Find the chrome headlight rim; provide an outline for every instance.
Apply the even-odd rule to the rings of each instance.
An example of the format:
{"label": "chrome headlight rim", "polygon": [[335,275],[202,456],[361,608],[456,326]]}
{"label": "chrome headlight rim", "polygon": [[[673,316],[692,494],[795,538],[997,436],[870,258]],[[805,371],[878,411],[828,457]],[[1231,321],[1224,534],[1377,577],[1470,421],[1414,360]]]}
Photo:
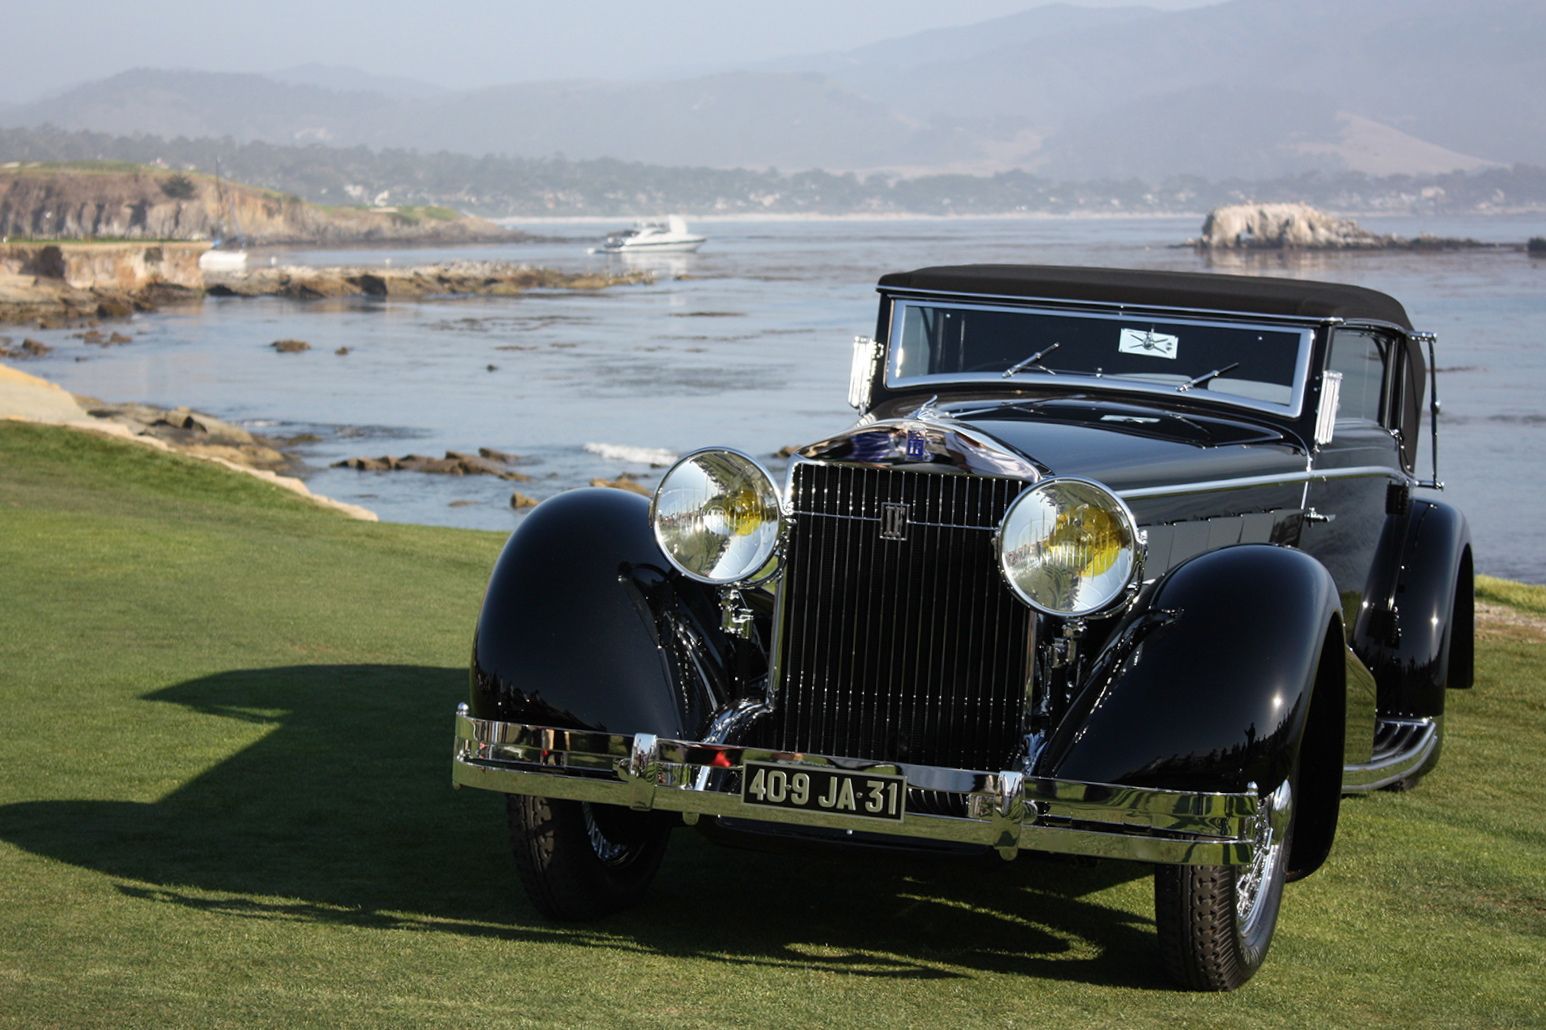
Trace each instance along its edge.
{"label": "chrome headlight rim", "polygon": [[[750,454],[737,448],[722,446],[707,446],[698,448],[681,456],[667,469],[650,498],[648,514],[652,536],[672,568],[696,582],[718,587],[741,587],[754,585],[768,578],[783,550],[785,534],[785,517],[784,494],[774,477],[763,464]],[[777,514],[774,533],[770,541],[755,552],[756,561],[745,563],[746,571],[735,576],[717,577],[703,574],[679,561],[673,550],[662,537],[658,515],[661,493],[675,472],[683,466],[710,454],[731,456],[743,463],[754,472]]]}
{"label": "chrome headlight rim", "polygon": [[[1145,552],[1143,541],[1136,519],[1127,503],[1112,489],[1099,481],[1075,475],[1057,475],[1044,478],[1028,486],[1008,506],[994,534],[994,545],[1001,578],[1020,601],[1039,613],[1061,619],[1083,619],[1103,615],[1120,606],[1132,595],[1134,587],[1142,581]],[[1011,573],[1005,560],[1005,535],[1018,509],[1037,495],[1063,484],[1072,484],[1091,489],[1103,496],[1104,506],[1116,518],[1126,535],[1130,552],[1130,568],[1125,578],[1095,603],[1079,609],[1060,609],[1043,604],[1027,593]]]}

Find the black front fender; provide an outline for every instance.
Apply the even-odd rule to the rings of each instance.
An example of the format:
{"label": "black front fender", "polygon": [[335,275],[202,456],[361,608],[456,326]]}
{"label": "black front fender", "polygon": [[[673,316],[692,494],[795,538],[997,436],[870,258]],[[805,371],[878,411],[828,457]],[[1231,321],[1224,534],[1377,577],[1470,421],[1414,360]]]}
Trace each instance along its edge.
{"label": "black front fender", "polygon": [[[1243,791],[1252,783],[1267,790],[1289,775],[1300,749],[1328,634],[1340,625],[1338,598],[1331,576],[1319,562],[1297,550],[1265,545],[1241,545],[1204,553],[1171,570],[1113,635],[1036,762],[1039,774],[1065,779],[1203,791]],[[1342,752],[1340,711],[1333,741],[1317,741],[1317,762],[1333,762],[1340,775]]]}
{"label": "black front fender", "polygon": [[470,711],[480,718],[621,733],[647,733],[692,738],[736,688],[734,645],[717,632],[717,599],[713,591],[674,572],[652,538],[645,498],[614,489],[585,489],[561,494],[540,504],[511,535],[493,570],[478,622],[471,671]]}

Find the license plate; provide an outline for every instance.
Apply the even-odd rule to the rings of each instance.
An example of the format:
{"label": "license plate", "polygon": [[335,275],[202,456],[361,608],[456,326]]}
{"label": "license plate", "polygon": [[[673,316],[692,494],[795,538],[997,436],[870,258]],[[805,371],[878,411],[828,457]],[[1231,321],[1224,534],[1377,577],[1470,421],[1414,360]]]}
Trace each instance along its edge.
{"label": "license plate", "polygon": [[746,804],[779,808],[826,812],[901,822],[905,808],[906,782],[904,777],[806,766],[795,767],[749,762],[744,767],[742,798]]}

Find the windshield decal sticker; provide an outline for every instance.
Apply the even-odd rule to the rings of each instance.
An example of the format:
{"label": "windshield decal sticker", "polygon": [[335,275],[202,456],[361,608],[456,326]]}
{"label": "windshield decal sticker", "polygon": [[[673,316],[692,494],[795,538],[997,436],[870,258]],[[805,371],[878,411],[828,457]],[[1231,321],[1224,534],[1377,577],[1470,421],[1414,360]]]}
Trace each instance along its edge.
{"label": "windshield decal sticker", "polygon": [[1145,330],[1122,328],[1120,332],[1119,353],[1144,355],[1169,359],[1176,359],[1178,351],[1179,336],[1155,333],[1152,328]]}

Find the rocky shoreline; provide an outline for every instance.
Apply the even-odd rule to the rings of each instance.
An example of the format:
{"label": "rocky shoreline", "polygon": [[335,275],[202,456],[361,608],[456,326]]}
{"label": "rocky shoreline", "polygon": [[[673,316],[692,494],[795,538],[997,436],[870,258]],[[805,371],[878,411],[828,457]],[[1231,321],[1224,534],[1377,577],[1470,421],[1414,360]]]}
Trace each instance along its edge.
{"label": "rocky shoreline", "polygon": [[[317,469],[301,458],[301,449],[320,440],[316,435],[281,436],[256,433],[212,415],[186,407],[169,408],[134,402],[112,402],[70,393],[58,385],[0,362],[0,421],[15,420],[55,425],[106,435],[216,463],[259,478],[358,519],[376,522],[377,516],[368,509],[313,493],[297,476]],[[537,459],[489,447],[478,447],[474,452],[446,451],[443,457],[414,454],[350,458],[332,462],[329,467],[368,473],[402,472],[455,477],[490,477],[517,486],[538,478],[520,469]],[[587,481],[590,486],[617,489],[648,496],[652,492],[636,473],[622,471],[613,478],[596,477]],[[507,503],[514,510],[534,509],[543,499],[513,489]],[[565,489],[583,484],[578,480],[559,487]],[[453,501],[453,507],[477,502]]]}
{"label": "rocky shoreline", "polygon": [[315,503],[363,521],[378,521],[374,511],[313,493],[300,479],[280,473],[294,470],[301,462],[287,449],[302,441],[261,436],[221,419],[183,407],[170,409],[135,403],[111,403],[72,394],[51,382],[0,363],[0,420],[13,420],[61,426],[75,430],[101,434],[211,462],[263,480]]}
{"label": "rocky shoreline", "polygon": [[101,319],[122,318],[168,306],[200,303],[204,296],[243,297],[279,297],[295,300],[359,297],[406,300],[469,296],[513,297],[532,289],[595,290],[654,281],[647,270],[616,274],[572,273],[505,262],[445,262],[415,266],[325,267],[303,266],[262,267],[232,272],[208,272],[198,267],[198,258],[208,244],[73,243],[69,244],[0,244],[0,325],[34,325],[42,329],[96,324]]}
{"label": "rocky shoreline", "polygon": [[[479,447],[476,453],[448,451],[440,458],[416,454],[399,456],[355,457],[333,462],[330,467],[373,473],[406,471],[427,474],[457,476],[488,476],[514,483],[529,483],[534,477],[514,467],[532,460],[524,456],[486,447]],[[589,480],[589,486],[623,490],[649,497],[653,493],[634,473],[623,471],[611,479],[599,477]],[[541,500],[514,489],[509,500],[509,507],[521,510],[537,507]]]}
{"label": "rocky shoreline", "polygon": [[205,292],[212,296],[256,297],[273,296],[296,300],[308,300],[347,297],[372,297],[407,300],[476,295],[502,297],[517,296],[531,289],[598,290],[620,285],[648,284],[654,276],[645,270],[617,274],[571,273],[545,268],[498,262],[452,262],[399,268],[379,266],[361,267],[328,267],[296,266],[266,267],[237,272],[205,273]]}

